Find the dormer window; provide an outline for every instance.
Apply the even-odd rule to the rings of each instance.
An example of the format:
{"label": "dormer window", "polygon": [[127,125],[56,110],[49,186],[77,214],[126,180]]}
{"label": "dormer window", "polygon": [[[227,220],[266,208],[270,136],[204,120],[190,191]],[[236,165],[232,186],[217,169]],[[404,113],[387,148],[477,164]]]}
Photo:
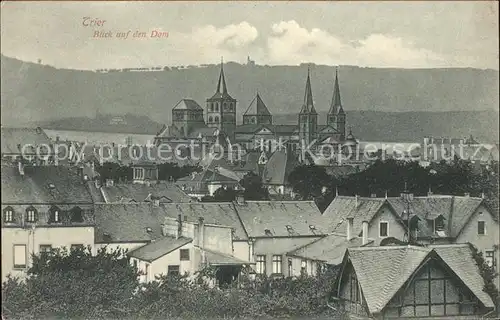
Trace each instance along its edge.
{"label": "dormer window", "polygon": [[444,231],[445,227],[444,223],[444,219],[441,215],[434,220],[434,226],[435,232],[440,231]]}
{"label": "dormer window", "polygon": [[33,207],[32,206],[27,209],[26,210],[26,222],[36,222],[37,220],[37,210]]}
{"label": "dormer window", "polygon": [[14,212],[13,208],[9,206],[10,207],[6,207],[3,211],[4,215],[4,222],[9,223],[15,222],[14,221]]}
{"label": "dormer window", "polygon": [[82,222],[84,221],[82,212],[83,212],[81,208],[79,207],[74,207],[71,211],[71,222]]}
{"label": "dormer window", "polygon": [[264,232],[266,236],[272,236],[272,234],[270,230],[269,229],[265,229]]}
{"label": "dormer window", "polygon": [[57,223],[61,222],[61,213],[59,208],[55,206],[54,206],[50,209],[49,214],[50,214],[49,218],[49,222]]}

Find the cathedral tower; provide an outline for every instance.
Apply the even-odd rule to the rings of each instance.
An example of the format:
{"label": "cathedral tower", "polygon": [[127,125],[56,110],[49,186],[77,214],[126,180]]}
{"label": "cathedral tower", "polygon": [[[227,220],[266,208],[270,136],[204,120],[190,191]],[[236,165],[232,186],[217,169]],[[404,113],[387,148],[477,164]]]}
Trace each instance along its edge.
{"label": "cathedral tower", "polygon": [[327,117],[327,124],[337,130],[340,134],[340,140],[345,140],[345,129],[346,117],[341,101],[337,70],[336,69],[335,77],[334,90],[330,108]]}
{"label": "cathedral tower", "polygon": [[228,93],[225,78],[223,67],[223,63],[221,60],[221,67],[216,92],[211,98],[207,99],[207,127],[217,128],[228,136],[231,141],[234,141],[234,133],[236,126],[236,99],[233,99]]}
{"label": "cathedral tower", "polygon": [[300,144],[305,143],[303,144],[308,145],[316,138],[317,134],[317,113],[314,107],[309,68],[307,77],[305,90],[304,101],[300,112],[298,121],[299,125],[299,134]]}

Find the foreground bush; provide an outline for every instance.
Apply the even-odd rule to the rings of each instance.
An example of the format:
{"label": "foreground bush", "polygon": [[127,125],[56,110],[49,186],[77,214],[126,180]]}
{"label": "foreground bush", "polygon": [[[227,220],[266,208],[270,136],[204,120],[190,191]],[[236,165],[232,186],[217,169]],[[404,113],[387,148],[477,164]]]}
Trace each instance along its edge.
{"label": "foreground bush", "polygon": [[2,312],[6,319],[197,319],[245,319],[300,316],[306,318],[321,315],[340,320],[340,315],[327,306],[335,275],[335,270],[326,271],[317,277],[282,278],[278,279],[260,278],[252,282],[248,276],[243,276],[237,285],[222,289],[208,286],[205,280],[213,275],[213,268],[208,268],[193,276],[163,276],[148,284],[140,285],[137,281],[138,273],[128,262],[121,251],[106,252],[102,249],[94,257],[88,249],[81,249],[70,252],[61,250],[45,255],[34,257],[34,262],[27,278],[22,281],[10,277],[2,286]]}

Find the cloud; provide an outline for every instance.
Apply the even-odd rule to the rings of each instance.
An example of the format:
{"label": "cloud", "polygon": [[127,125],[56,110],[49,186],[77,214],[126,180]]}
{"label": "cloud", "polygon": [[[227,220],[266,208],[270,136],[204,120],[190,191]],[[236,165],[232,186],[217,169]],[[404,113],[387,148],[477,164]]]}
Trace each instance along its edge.
{"label": "cloud", "polygon": [[344,64],[364,66],[416,68],[423,67],[442,66],[446,65],[446,59],[438,54],[423,48],[417,48],[410,42],[406,42],[400,38],[382,34],[372,34],[365,38],[350,42],[346,42],[326,31],[316,28],[309,30],[301,26],[295,21],[282,21],[271,26],[271,34],[268,39],[267,45],[269,62],[273,64],[299,64],[305,62],[313,62],[319,64]]}

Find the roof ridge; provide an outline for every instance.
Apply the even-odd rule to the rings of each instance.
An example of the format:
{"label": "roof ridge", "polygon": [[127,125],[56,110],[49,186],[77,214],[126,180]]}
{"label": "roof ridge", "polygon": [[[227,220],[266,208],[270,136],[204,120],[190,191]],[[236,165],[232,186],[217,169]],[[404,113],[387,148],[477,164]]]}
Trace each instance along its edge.
{"label": "roof ridge", "polygon": [[393,287],[394,283],[394,277],[395,277],[397,273],[399,277],[399,272],[401,268],[401,264],[404,259],[407,255],[408,250],[404,250],[397,256],[397,260],[392,262],[391,266],[391,270],[385,284],[382,289],[382,291],[378,298],[378,300],[375,306],[377,310],[379,310],[384,307],[383,306],[384,302],[382,299],[386,299],[387,292]]}

